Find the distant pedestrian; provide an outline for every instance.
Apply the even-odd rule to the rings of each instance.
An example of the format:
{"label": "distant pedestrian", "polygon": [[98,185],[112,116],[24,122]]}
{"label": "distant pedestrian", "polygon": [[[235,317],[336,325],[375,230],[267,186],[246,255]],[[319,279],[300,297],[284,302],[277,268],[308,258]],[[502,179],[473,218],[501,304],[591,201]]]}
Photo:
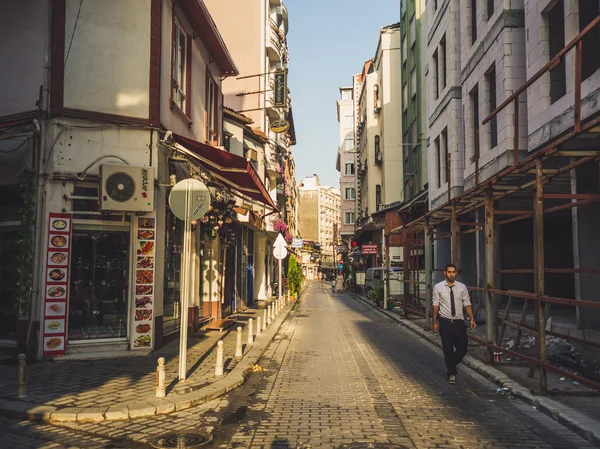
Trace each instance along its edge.
{"label": "distant pedestrian", "polygon": [[342,291],[343,289],[343,277],[342,273],[339,273],[337,277],[336,283],[336,287],[335,287],[337,291]]}
{"label": "distant pedestrian", "polygon": [[467,288],[463,283],[456,281],[457,270],[455,264],[447,264],[444,270],[445,280],[435,285],[433,291],[433,330],[440,333],[449,383],[456,384],[457,366],[467,353],[468,347],[467,329],[465,321],[463,309],[466,309],[470,322],[471,329],[477,329]]}

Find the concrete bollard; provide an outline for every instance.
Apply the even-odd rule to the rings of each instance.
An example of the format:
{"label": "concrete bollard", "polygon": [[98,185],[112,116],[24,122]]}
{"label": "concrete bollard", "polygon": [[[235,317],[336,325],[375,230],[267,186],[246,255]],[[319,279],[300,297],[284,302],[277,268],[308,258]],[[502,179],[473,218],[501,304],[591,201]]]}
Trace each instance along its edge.
{"label": "concrete bollard", "polygon": [[27,388],[26,365],[26,355],[22,353],[18,355],[17,372],[17,392],[16,397],[20,399],[27,397]]}
{"label": "concrete bollard", "polygon": [[268,323],[266,322],[268,321],[267,314],[267,308],[263,309],[263,324],[262,329],[263,331],[266,330],[267,326]]}
{"label": "concrete bollard", "polygon": [[260,314],[257,318],[256,336],[257,336],[261,335],[262,331],[261,323],[261,319]]}
{"label": "concrete bollard", "polygon": [[253,329],[253,320],[251,317],[248,322],[248,335],[247,344],[249,345],[253,344],[254,340]]}
{"label": "concrete bollard", "polygon": [[219,340],[217,344],[217,354],[215,372],[215,376],[222,376],[224,373],[223,347],[223,341]]}
{"label": "concrete bollard", "polygon": [[279,311],[279,301],[278,297],[275,301],[274,306],[274,314],[276,317]]}
{"label": "concrete bollard", "polygon": [[155,398],[162,398],[166,397],[165,376],[165,358],[163,357],[158,358],[157,373],[157,378]]}
{"label": "concrete bollard", "polygon": [[274,322],[275,318],[275,309],[274,305],[271,309],[271,323]]}
{"label": "concrete bollard", "polygon": [[242,327],[238,326],[237,329],[236,347],[235,352],[235,357],[237,358],[241,358],[243,354],[242,345]]}
{"label": "concrete bollard", "polygon": [[266,324],[268,327],[271,323],[272,318],[271,311],[271,305],[269,304],[267,308],[266,320]]}

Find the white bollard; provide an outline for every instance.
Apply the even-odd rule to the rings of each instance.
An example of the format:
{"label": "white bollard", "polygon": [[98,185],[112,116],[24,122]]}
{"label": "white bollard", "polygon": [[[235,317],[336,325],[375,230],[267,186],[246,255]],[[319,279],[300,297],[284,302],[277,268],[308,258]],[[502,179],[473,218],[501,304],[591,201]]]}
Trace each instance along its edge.
{"label": "white bollard", "polygon": [[163,357],[158,358],[157,373],[157,380],[155,398],[163,398],[166,396],[165,379],[165,358]]}
{"label": "white bollard", "polygon": [[267,313],[267,308],[263,309],[263,324],[262,329],[263,331],[266,330],[268,322]]}
{"label": "white bollard", "polygon": [[275,309],[274,305],[271,309],[271,323],[274,322],[275,318]]}
{"label": "white bollard", "polygon": [[249,345],[253,344],[254,340],[253,331],[253,320],[251,317],[248,322],[248,337],[247,344]]}
{"label": "white bollard", "polygon": [[267,308],[266,323],[267,327],[268,326],[271,324],[272,318],[271,309],[271,305],[269,304]]}
{"label": "white bollard", "polygon": [[237,358],[241,358],[243,354],[242,345],[242,328],[238,326],[237,329],[236,347],[235,352],[235,357]]}
{"label": "white bollard", "polygon": [[215,371],[215,376],[222,376],[224,373],[223,349],[223,341],[219,340],[217,344],[217,355]]}
{"label": "white bollard", "polygon": [[257,336],[261,335],[262,331],[261,323],[261,319],[260,314],[257,318],[257,327],[256,334]]}

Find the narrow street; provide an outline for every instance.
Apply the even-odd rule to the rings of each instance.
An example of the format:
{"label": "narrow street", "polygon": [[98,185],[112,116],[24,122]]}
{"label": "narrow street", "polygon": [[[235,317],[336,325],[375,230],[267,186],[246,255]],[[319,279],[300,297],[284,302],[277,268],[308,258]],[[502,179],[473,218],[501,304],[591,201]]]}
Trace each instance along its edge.
{"label": "narrow street", "polygon": [[544,448],[585,449],[593,445],[528,405],[494,391],[495,386],[477,374],[461,366],[458,384],[454,386],[447,384],[440,350],[420,339],[403,327],[385,318],[360,300],[347,293],[332,293],[328,283],[312,282],[260,361],[263,371],[252,374],[245,384],[222,398],[182,411],[150,418],[96,423],[76,423],[60,426],[0,418],[0,448],[57,448],[138,449],[151,447],[146,443],[156,436],[171,432],[212,433],[213,441],[206,447],[221,448],[420,448]]}
{"label": "narrow street", "polygon": [[[441,351],[419,339],[406,329],[385,319],[372,308],[346,293],[332,293],[328,284],[313,283],[263,360],[265,374],[255,394],[245,386],[229,407],[229,418],[243,417],[229,443],[221,447],[284,448],[368,447],[359,443],[386,443],[379,447],[454,448],[586,448],[594,446],[528,405],[494,392],[494,385],[474,372],[461,367],[457,386],[447,384]],[[241,397],[244,392],[252,397],[247,409]],[[219,443],[219,434],[226,431],[218,427],[215,433],[215,445]]]}

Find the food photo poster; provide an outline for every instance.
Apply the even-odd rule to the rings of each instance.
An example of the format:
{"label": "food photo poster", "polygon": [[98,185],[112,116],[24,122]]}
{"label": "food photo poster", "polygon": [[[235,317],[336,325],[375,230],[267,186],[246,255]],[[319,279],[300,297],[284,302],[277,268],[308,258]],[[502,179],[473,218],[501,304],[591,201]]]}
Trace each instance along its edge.
{"label": "food photo poster", "polygon": [[137,217],[136,220],[135,244],[136,252],[134,295],[134,314],[132,338],[132,349],[150,349],[153,345],[153,328],[155,261],[156,221],[156,217]]}
{"label": "food photo poster", "polygon": [[50,213],[48,223],[48,239],[46,259],[46,274],[44,292],[43,348],[42,352],[44,357],[62,356],[66,354],[66,329],[69,277],[69,264],[71,252],[72,218],[69,214]]}

